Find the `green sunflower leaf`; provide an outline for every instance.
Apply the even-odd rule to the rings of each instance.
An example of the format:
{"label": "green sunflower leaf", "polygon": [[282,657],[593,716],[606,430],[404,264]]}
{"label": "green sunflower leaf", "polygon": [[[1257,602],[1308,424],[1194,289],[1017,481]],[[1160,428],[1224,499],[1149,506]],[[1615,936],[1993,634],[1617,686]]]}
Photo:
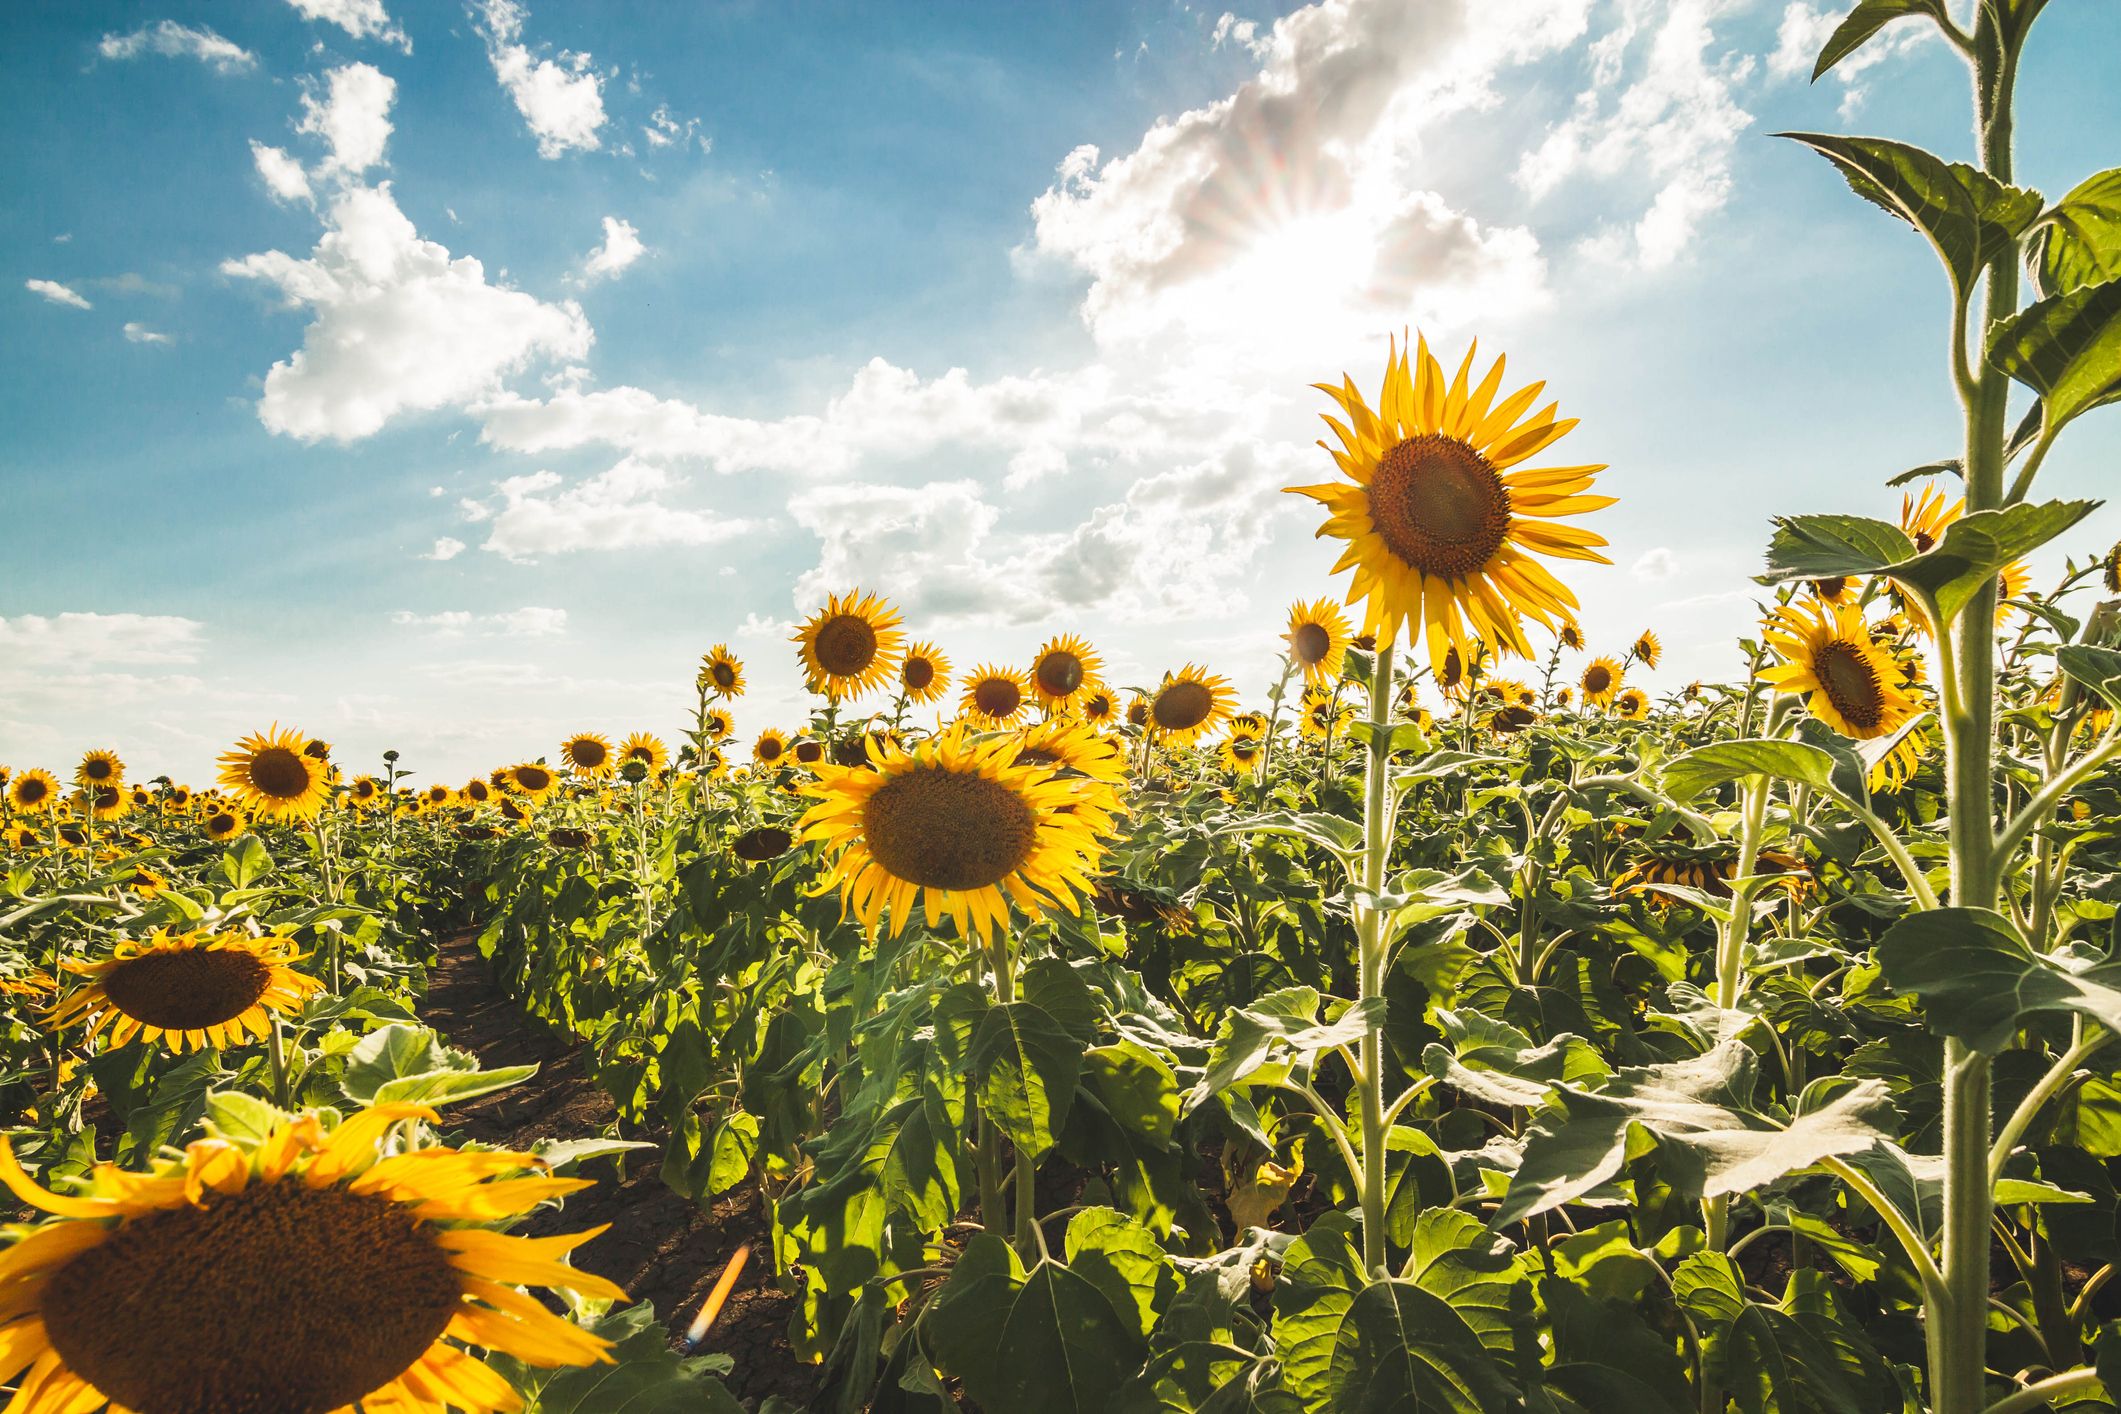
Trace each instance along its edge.
{"label": "green sunflower leaf", "polygon": [[1132,1312],[1122,1315],[1098,1284],[1058,1262],[1042,1261],[1027,1272],[1007,1242],[984,1232],[973,1238],[925,1320],[925,1330],[939,1369],[962,1380],[967,1393],[984,1408],[1032,1414],[1109,1414],[1113,1401],[1138,1372],[1148,1352]]}
{"label": "green sunflower leaf", "polygon": [[1031,1002],[995,1006],[981,1017],[972,1037],[969,1061],[981,1109],[1001,1128],[1021,1154],[1034,1162],[1053,1148],[1072,1104],[1081,1068],[1083,1047],[1047,1011]]}
{"label": "green sunflower leaf", "polygon": [[1991,365],[2041,394],[2049,433],[2082,413],[2121,397],[2121,279],[2110,279],[2046,298],[1997,324],[1991,332],[1987,356]]}
{"label": "green sunflower leaf", "polygon": [[1714,786],[1756,775],[1798,783],[1823,792],[1833,791],[1834,757],[1817,746],[1790,740],[1753,739],[1722,742],[1690,750],[1666,764],[1663,780],[1666,791],[1678,802],[1691,800]]}
{"label": "green sunflower leaf", "polygon": [[2030,258],[2041,294],[2047,296],[2062,294],[2090,285],[2121,279],[2121,168],[2111,168],[2084,180],[2045,213],[2035,227]]}
{"label": "green sunflower leaf", "polygon": [[2003,916],[1988,910],[1948,907],[1911,914],[1888,929],[1875,950],[1886,983],[1920,1000],[1930,1029],[1989,1055],[2007,1050],[2023,1018],[2038,1013],[2074,1012],[2121,1031],[2121,961],[2094,961],[2073,953],[2036,954]]}
{"label": "green sunflower leaf", "polygon": [[1916,554],[1914,543],[1895,525],[1878,519],[1834,514],[1777,517],[1767,553],[1767,573],[1756,577],[1757,583],[1772,585],[1796,579],[1875,574]]}
{"label": "green sunflower leaf", "polygon": [[1878,31],[1894,21],[1915,16],[1936,16],[1941,0],[1861,0],[1834,30],[1819,53],[1811,78],[1814,83],[1844,59],[1867,43]]}

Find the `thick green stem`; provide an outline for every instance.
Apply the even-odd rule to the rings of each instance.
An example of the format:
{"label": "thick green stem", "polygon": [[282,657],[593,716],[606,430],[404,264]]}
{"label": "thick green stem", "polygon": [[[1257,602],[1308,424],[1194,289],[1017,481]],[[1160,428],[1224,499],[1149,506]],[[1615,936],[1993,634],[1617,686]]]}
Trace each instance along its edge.
{"label": "thick green stem", "polygon": [[[1365,1001],[1383,996],[1387,943],[1382,912],[1379,906],[1391,844],[1389,776],[1394,680],[1394,643],[1379,643],[1371,676],[1364,809],[1364,847],[1361,892],[1355,911],[1360,949],[1360,997]],[[1383,1096],[1384,1066],[1381,1018],[1371,1017],[1361,1041],[1362,1196],[1364,1265],[1367,1272],[1386,1264],[1385,1191],[1387,1136]]]}

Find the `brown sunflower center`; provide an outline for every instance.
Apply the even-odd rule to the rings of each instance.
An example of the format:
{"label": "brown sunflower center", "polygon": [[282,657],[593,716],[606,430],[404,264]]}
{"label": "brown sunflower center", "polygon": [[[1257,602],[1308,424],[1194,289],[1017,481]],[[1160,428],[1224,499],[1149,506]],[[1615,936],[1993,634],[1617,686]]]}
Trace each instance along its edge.
{"label": "brown sunflower center", "polygon": [[34,805],[43,802],[50,794],[49,788],[43,780],[38,778],[28,778],[18,782],[16,788],[16,798],[19,804]]}
{"label": "brown sunflower center", "polygon": [[207,829],[210,834],[221,835],[233,832],[238,823],[237,817],[227,812],[217,812],[207,819]]}
{"label": "brown sunflower center", "polygon": [[533,765],[518,767],[515,773],[516,782],[522,789],[532,792],[540,792],[549,788],[553,782],[553,775],[542,767]]}
{"label": "brown sunflower center", "polygon": [[1483,570],[1505,541],[1511,524],[1509,491],[1487,459],[1457,438],[1431,432],[1402,440],[1383,456],[1367,489],[1368,511],[1379,535],[1393,555],[1424,574],[1447,578],[1467,577]]}
{"label": "brown sunflower center", "polygon": [[1330,634],[1324,626],[1314,623],[1303,623],[1298,626],[1291,636],[1292,647],[1299,661],[1306,666],[1315,666],[1324,662],[1330,650],[1331,645]]}
{"label": "brown sunflower center", "polygon": [[907,657],[902,668],[902,682],[909,690],[918,691],[926,689],[934,680],[936,673],[935,664],[925,657]]}
{"label": "brown sunflower center", "polygon": [[609,758],[609,750],[603,742],[587,738],[575,740],[570,746],[570,757],[577,766],[587,770],[602,767]]}
{"label": "brown sunflower center", "polygon": [[785,747],[781,741],[775,738],[767,737],[760,740],[756,746],[755,755],[761,762],[772,762],[784,755]]}
{"label": "brown sunflower center", "polygon": [[717,660],[709,666],[709,677],[718,688],[729,689],[735,685],[736,671],[733,665],[725,661]]}
{"label": "brown sunflower center", "polygon": [[917,768],[889,780],[871,796],[863,811],[864,838],[870,851],[891,875],[921,886],[950,890],[974,890],[998,884],[1030,857],[1036,844],[1037,816],[1032,806],[1010,787],[978,775],[931,766]]}
{"label": "brown sunflower center", "polygon": [[853,677],[865,672],[876,658],[879,642],[875,628],[862,616],[839,613],[818,627],[813,642],[813,652],[823,672],[835,677]]}
{"label": "brown sunflower center", "polygon": [[294,799],[304,794],[310,787],[310,768],[301,754],[289,748],[274,746],[258,751],[250,759],[247,769],[249,783],[260,794],[276,800]]}
{"label": "brown sunflower center", "polygon": [[1154,725],[1163,730],[1190,730],[1207,720],[1213,710],[1214,702],[1213,694],[1206,684],[1188,680],[1169,683],[1156,696],[1150,709]]}
{"label": "brown sunflower center", "polygon": [[83,763],[82,774],[89,781],[99,782],[111,779],[115,773],[114,764],[102,758],[90,757]]}
{"label": "brown sunflower center", "polygon": [[177,1031],[217,1026],[245,1013],[265,994],[271,979],[270,965],[246,949],[188,948],[176,951],[147,953],[118,962],[101,980],[101,988],[113,1006],[131,1018],[151,1026]]}
{"label": "brown sunflower center", "polygon": [[1875,730],[1884,719],[1885,698],[1882,684],[1869,658],[1855,645],[1834,639],[1820,647],[1814,655],[1813,671],[1827,700],[1849,724],[1864,732]]}
{"label": "brown sunflower center", "polygon": [[1050,697],[1067,697],[1076,692],[1082,685],[1085,675],[1083,662],[1076,654],[1063,650],[1056,650],[1041,657],[1034,670],[1038,686]]}
{"label": "brown sunflower center", "polygon": [[462,1285],[445,1256],[402,1207],[386,1199],[284,1180],[225,1196],[208,1189],[202,1205],[162,1210],[134,1220],[52,1274],[39,1303],[51,1343],[69,1367],[119,1404],[162,1414],[317,1414],[350,1404],[399,1376],[439,1338],[461,1301]]}
{"label": "brown sunflower center", "polygon": [[774,826],[759,826],[740,835],[733,841],[732,850],[737,857],[748,862],[761,862],[773,859],[784,853],[792,846],[793,836],[788,830]]}
{"label": "brown sunflower center", "polygon": [[1602,664],[1595,663],[1586,668],[1581,683],[1583,690],[1589,694],[1600,694],[1608,690],[1612,684],[1612,674],[1610,669]]}
{"label": "brown sunflower center", "polygon": [[824,745],[816,740],[805,739],[796,743],[793,748],[794,754],[798,762],[805,765],[814,765],[824,759]]}
{"label": "brown sunflower center", "polygon": [[1021,708],[1023,693],[1018,683],[1006,677],[991,677],[981,681],[975,686],[973,694],[974,702],[979,711],[992,718],[1008,718]]}

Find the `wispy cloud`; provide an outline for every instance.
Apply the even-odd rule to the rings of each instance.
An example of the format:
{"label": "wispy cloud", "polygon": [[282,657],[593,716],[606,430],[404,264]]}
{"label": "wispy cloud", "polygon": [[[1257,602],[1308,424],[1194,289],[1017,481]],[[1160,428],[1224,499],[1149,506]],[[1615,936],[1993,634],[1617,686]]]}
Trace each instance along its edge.
{"label": "wispy cloud", "polygon": [[42,278],[32,278],[25,281],[25,288],[51,303],[88,311],[93,307],[91,302],[70,287],[62,283]]}
{"label": "wispy cloud", "polygon": [[124,61],[150,53],[168,57],[188,57],[205,63],[221,74],[234,74],[255,68],[258,61],[255,55],[209,28],[194,28],[166,19],[122,35],[114,33],[103,35],[97,50],[106,59]]}

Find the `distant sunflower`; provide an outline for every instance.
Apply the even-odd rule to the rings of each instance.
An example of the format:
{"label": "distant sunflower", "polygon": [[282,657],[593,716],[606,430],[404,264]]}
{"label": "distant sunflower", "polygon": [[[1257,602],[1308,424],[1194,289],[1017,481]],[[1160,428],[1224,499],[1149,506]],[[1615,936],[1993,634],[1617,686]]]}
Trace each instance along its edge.
{"label": "distant sunflower", "polygon": [[814,767],[824,760],[826,752],[824,744],[815,738],[805,736],[797,739],[791,743],[790,754],[797,765],[805,767]]}
{"label": "distant sunflower", "polygon": [[992,665],[982,665],[966,676],[964,690],[959,706],[960,714],[974,724],[985,728],[1005,728],[1015,725],[1021,718],[1027,707],[1027,692],[1024,676],[1016,671]]}
{"label": "distant sunflower", "polygon": [[1559,645],[1572,651],[1583,651],[1585,639],[1581,625],[1573,618],[1566,618],[1556,628],[1556,638]]}
{"label": "distant sunflower", "polygon": [[1098,733],[1089,723],[1059,717],[1019,731],[1019,747],[1014,764],[1057,767],[1064,775],[1071,772],[1115,785],[1125,779],[1128,765],[1126,749],[1114,738]]}
{"label": "distant sunflower", "polygon": [[1657,668],[1661,660],[1662,649],[1660,640],[1653,631],[1645,630],[1632,645],[1630,651],[1633,658],[1651,669]]}
{"label": "distant sunflower", "polygon": [[83,787],[81,793],[84,803],[91,809],[94,819],[98,822],[114,821],[127,815],[133,809],[131,795],[120,787],[107,784]]}
{"label": "distant sunflower", "polygon": [[1364,627],[1386,641],[1426,628],[1431,665],[1439,670],[1448,646],[1468,647],[1474,635],[1520,656],[1531,656],[1521,616],[1548,624],[1571,615],[1578,601],[1533,555],[1604,562],[1602,537],[1558,520],[1610,506],[1612,498],[1590,494],[1599,464],[1515,470],[1575,426],[1575,419],[1557,419],[1555,403],[1530,413],[1544,385],[1536,382],[1496,402],[1505,365],[1499,358],[1475,387],[1468,382],[1476,352],[1471,349],[1450,381],[1422,339],[1410,365],[1408,351],[1392,350],[1377,412],[1373,412],[1351,380],[1318,386],[1336,400],[1346,421],[1325,417],[1342,446],[1327,449],[1348,480],[1287,489],[1316,499],[1332,513],[1317,533],[1349,542],[1334,571],[1355,571],[1346,601],[1364,600]]}
{"label": "distant sunflower", "polygon": [[938,700],[947,692],[951,670],[950,661],[931,643],[920,640],[909,647],[900,663],[899,672],[901,687],[909,703],[922,704]]}
{"label": "distant sunflower", "polygon": [[1078,707],[1078,714],[1082,720],[1096,726],[1103,727],[1112,724],[1119,716],[1120,710],[1117,698],[1110,689],[1101,684],[1092,684],[1084,693]]}
{"label": "distant sunflower", "polygon": [[1514,679],[1501,677],[1492,677],[1482,681],[1481,692],[1505,707],[1529,708],[1537,705],[1538,691]]}
{"label": "distant sunflower", "polygon": [[1164,741],[1176,745],[1187,744],[1220,725],[1234,711],[1234,691],[1227,679],[1209,674],[1205,669],[1189,663],[1175,674],[1168,674],[1150,701],[1150,725]]}
{"label": "distant sunflower", "polygon": [[1584,669],[1578,683],[1585,705],[1591,707],[1604,707],[1611,703],[1623,687],[1624,665],[1610,657],[1601,656],[1593,659]]}
{"label": "distant sunflower", "polygon": [[92,750],[85,754],[78,765],[75,779],[78,784],[85,786],[116,786],[123,782],[125,768],[123,762],[114,752],[106,750]]}
{"label": "distant sunflower", "polygon": [[21,772],[9,783],[7,797],[10,808],[18,813],[39,814],[49,811],[59,794],[59,783],[49,772],[35,767]]}
{"label": "distant sunflower", "polygon": [[845,904],[873,934],[887,910],[896,936],[920,907],[932,928],[947,914],[960,934],[986,941],[1010,928],[1011,900],[1037,921],[1054,905],[1078,913],[1080,896],[1089,890],[1115,824],[1116,794],[1108,784],[1016,760],[1021,745],[1009,736],[980,740],[959,727],[908,750],[893,747],[872,770],[827,766],[805,792],[819,799],[800,821],[800,840],[819,842],[832,857],[816,891],[838,889]]}
{"label": "distant sunflower", "polygon": [[761,732],[753,743],[753,759],[763,766],[778,766],[788,754],[789,738],[785,733],[776,728],[769,727]]}
{"label": "distant sunflower", "polygon": [[701,725],[704,735],[711,741],[725,740],[734,733],[733,719],[727,710],[720,708],[711,708],[701,715]]}
{"label": "distant sunflower", "polygon": [[183,812],[188,810],[193,802],[193,794],[187,786],[177,785],[172,787],[164,794],[164,806],[173,812]]}
{"label": "distant sunflower", "polygon": [[354,780],[349,789],[350,798],[357,804],[365,807],[374,804],[382,792],[382,785],[373,776],[363,775]]}
{"label": "distant sunflower", "polygon": [[1852,576],[1832,576],[1810,581],[1810,586],[1817,597],[1828,603],[1841,603],[1849,597],[1857,581]]}
{"label": "distant sunflower", "polygon": [[311,738],[305,742],[302,749],[304,754],[315,760],[329,762],[332,749],[330,742],[317,738]]}
{"label": "distant sunflower", "polygon": [[420,794],[425,805],[431,809],[447,806],[452,802],[455,793],[447,784],[435,783],[425,788]]}
{"label": "distant sunflower", "polygon": [[1039,705],[1049,713],[1071,714],[1084,691],[1099,678],[1103,668],[1102,660],[1086,641],[1075,635],[1059,635],[1050,639],[1035,654],[1027,675],[1033,696]]}
{"label": "distant sunflower", "polygon": [[627,737],[619,746],[619,762],[622,767],[631,763],[639,763],[645,766],[650,774],[660,773],[668,764],[668,749],[661,739],[648,732],[635,732]]}
{"label": "distant sunflower", "polygon": [[1336,701],[1336,695],[1329,690],[1318,688],[1307,688],[1301,700],[1300,731],[1305,738],[1315,740],[1325,738],[1349,712],[1351,708]]}
{"label": "distant sunflower", "polygon": [[220,758],[219,784],[231,792],[238,803],[255,816],[296,820],[312,818],[329,798],[325,763],[304,753],[305,738],[298,732],[276,726],[240,739],[232,750]]}
{"label": "distant sunflower", "polygon": [[726,644],[716,644],[703,658],[698,677],[699,688],[721,700],[732,700],[742,695],[745,688],[742,662],[734,656]]}
{"label": "distant sunflower", "polygon": [[1129,726],[1141,730],[1146,730],[1150,716],[1150,698],[1137,693],[1130,697],[1126,709],[1126,719]]}
{"label": "distant sunflower", "polygon": [[508,771],[508,783],[511,789],[535,802],[541,801],[557,787],[558,775],[552,768],[538,762],[526,762],[510,767]]}
{"label": "distant sunflower", "polygon": [[861,696],[885,682],[896,668],[904,642],[900,613],[881,598],[858,591],[828,597],[827,605],[808,618],[794,637],[807,675],[826,697],[836,700]]}
{"label": "distant sunflower", "polygon": [[25,853],[40,848],[42,843],[41,837],[35,827],[28,824],[17,824],[6,827],[4,836],[8,848],[14,852]]}
{"label": "distant sunflower", "polygon": [[502,797],[498,803],[498,811],[503,820],[512,825],[524,824],[529,818],[529,811],[521,802],[512,797]]}
{"label": "distant sunflower", "polygon": [[248,816],[238,808],[223,804],[209,808],[200,816],[200,827],[210,840],[222,842],[235,838],[245,833],[248,827]]}
{"label": "distant sunflower", "polygon": [[135,865],[120,881],[142,897],[154,898],[170,887],[168,878],[143,865]]}
{"label": "distant sunflower", "polygon": [[1341,675],[1346,651],[1352,636],[1352,628],[1345,616],[1330,599],[1320,599],[1308,604],[1299,601],[1290,608],[1286,638],[1291,656],[1308,681],[1313,683],[1333,681]]}
{"label": "distant sunflower", "polygon": [[131,808],[138,810],[152,809],[156,802],[155,792],[144,785],[134,785],[128,793]]}
{"label": "distant sunflower", "polygon": [[1219,748],[1218,756],[1223,768],[1236,774],[1243,775],[1253,772],[1263,756],[1265,747],[1264,739],[1257,735],[1239,732],[1227,737]]}
{"label": "distant sunflower", "polygon": [[463,803],[474,807],[488,803],[494,798],[494,789],[483,777],[473,777],[456,793]]}
{"label": "distant sunflower", "polygon": [[609,775],[616,764],[608,738],[593,732],[580,732],[566,739],[561,746],[561,754],[568,766],[581,775],[599,779]]}
{"label": "distant sunflower", "polygon": [[1649,716],[1650,700],[1646,692],[1637,687],[1629,687],[1621,690],[1614,700],[1613,709],[1618,716],[1625,720],[1644,720]]}
{"label": "distant sunflower", "polygon": [[1854,606],[1817,603],[1802,608],[1789,604],[1777,610],[1766,623],[1766,640],[1784,664],[1762,675],[1783,694],[1806,694],[1806,704],[1814,716],[1844,736],[1865,740],[1892,733],[1916,714],[1920,707],[1902,688],[1900,670],[1892,657],[1875,643],[1859,609]]}
{"label": "distant sunflower", "polygon": [[60,1195],[38,1186],[0,1142],[0,1180],[22,1203],[53,1218],[11,1230],[16,1241],[0,1255],[8,1339],[0,1344],[0,1379],[19,1382],[16,1406],[40,1414],[113,1409],[320,1414],[360,1407],[393,1414],[496,1414],[524,1407],[511,1383],[463,1347],[480,1347],[544,1368],[609,1362],[608,1345],[518,1288],[555,1287],[617,1301],[621,1289],[558,1259],[603,1229],[536,1239],[505,1234],[485,1225],[518,1217],[589,1182],[545,1176],[544,1161],[529,1153],[424,1146],[394,1153],[388,1137],[411,1121],[437,1119],[425,1105],[385,1103],[335,1123],[328,1110],[284,1118],[256,1138],[213,1132],[141,1173],[98,1164],[85,1191]]}
{"label": "distant sunflower", "polygon": [[171,933],[159,930],[145,941],[120,943],[110,958],[96,962],[69,962],[66,969],[89,980],[68,992],[52,1009],[47,1019],[56,1027],[86,1022],[89,1039],[108,1032],[108,1045],[119,1048],[136,1039],[165,1042],[172,1051],[234,1045],[270,1034],[273,1012],[294,1013],[323,984],[292,969],[301,956],[290,938],[252,938],[241,933]]}

